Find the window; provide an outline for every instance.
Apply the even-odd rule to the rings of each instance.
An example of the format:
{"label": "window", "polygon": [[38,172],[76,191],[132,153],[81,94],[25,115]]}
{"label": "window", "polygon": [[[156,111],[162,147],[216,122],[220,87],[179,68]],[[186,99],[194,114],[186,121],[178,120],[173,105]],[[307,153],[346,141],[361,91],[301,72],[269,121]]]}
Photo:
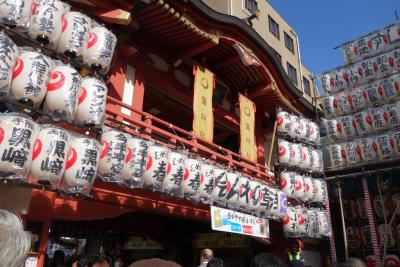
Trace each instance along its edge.
{"label": "window", "polygon": [[285,32],[284,35],[285,41],[285,45],[293,54],[294,52],[294,43],[292,38]]}
{"label": "window", "polygon": [[251,12],[251,13],[255,13],[257,9],[257,1],[253,0],[245,0],[245,8]]}
{"label": "window", "polygon": [[304,91],[307,95],[311,96],[311,91],[310,84],[309,80],[305,77],[303,75],[303,83]]}
{"label": "window", "polygon": [[268,15],[269,26],[269,30],[279,41],[280,39],[279,24],[273,19],[269,16]]}
{"label": "window", "polygon": [[287,67],[288,75],[291,81],[296,85],[298,84],[297,79],[297,71],[288,61],[287,63]]}

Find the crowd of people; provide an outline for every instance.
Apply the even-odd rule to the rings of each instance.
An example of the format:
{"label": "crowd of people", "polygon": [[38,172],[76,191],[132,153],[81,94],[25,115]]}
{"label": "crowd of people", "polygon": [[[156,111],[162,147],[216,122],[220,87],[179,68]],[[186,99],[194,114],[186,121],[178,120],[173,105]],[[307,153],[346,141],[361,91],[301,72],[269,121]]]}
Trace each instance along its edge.
{"label": "crowd of people", "polygon": [[[19,267],[23,266],[31,246],[31,236],[29,232],[24,231],[22,222],[19,216],[5,210],[0,209],[0,267]],[[46,263],[45,267],[182,267],[177,263],[166,259],[156,258],[136,261],[132,263],[124,262],[122,258],[116,256],[114,260],[107,256],[102,256],[89,257],[82,255],[72,256],[66,259],[63,252],[60,250],[54,252],[52,260]],[[286,262],[269,253],[262,253],[255,256],[251,261],[250,267],[276,267],[307,266],[307,263],[297,254],[293,254],[289,256]],[[212,249],[203,249],[200,254],[200,258],[199,267],[223,267],[224,263],[222,259],[214,256]],[[367,266],[361,260],[354,258],[350,258],[347,263],[334,263],[331,267],[363,267]]]}

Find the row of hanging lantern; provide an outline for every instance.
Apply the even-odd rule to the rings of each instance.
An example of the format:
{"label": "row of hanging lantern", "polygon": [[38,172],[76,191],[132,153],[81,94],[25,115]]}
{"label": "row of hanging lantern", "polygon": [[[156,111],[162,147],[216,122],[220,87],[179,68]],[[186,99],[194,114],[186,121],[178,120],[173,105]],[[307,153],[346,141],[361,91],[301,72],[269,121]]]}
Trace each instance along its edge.
{"label": "row of hanging lantern", "polygon": [[[95,77],[86,77],[82,78],[76,69],[72,66],[52,59],[41,52],[32,48],[26,47],[18,48],[5,32],[0,32],[0,58],[5,59],[0,64],[0,89],[1,96],[25,103],[34,107],[42,107],[47,114],[56,120],[63,119],[71,123],[74,122],[79,125],[83,125],[98,126],[102,124],[105,112],[106,98],[108,90],[106,84],[101,78]],[[9,106],[11,110],[14,108]]]}
{"label": "row of hanging lantern", "polygon": [[339,92],[337,93],[325,96],[320,100],[323,108],[324,114],[326,118],[334,118],[362,110],[368,108],[378,106],[396,101],[400,99],[400,75],[396,74],[387,78],[381,79],[359,87],[357,87],[351,90]]}
{"label": "row of hanging lantern", "polygon": [[[354,249],[360,249],[361,247],[372,248],[371,234],[370,229],[368,223],[358,228],[351,226],[346,227],[346,231],[348,238],[349,248]],[[386,226],[386,235],[385,240],[387,248],[394,248],[396,245],[396,241],[395,236],[400,233],[400,227],[395,228],[391,225],[379,224],[377,228],[379,235],[379,242],[382,243],[384,239],[385,231]]]}
{"label": "row of hanging lantern", "polygon": [[276,121],[277,127],[277,131],[279,135],[288,136],[296,140],[313,145],[320,145],[320,133],[318,125],[314,122],[306,118],[297,116],[298,115],[291,114],[279,108]]}
{"label": "row of hanging lantern", "polygon": [[340,46],[346,66],[347,65],[354,63],[360,60],[365,59],[391,49],[399,45],[400,41],[400,23],[396,22],[383,28],[346,43]]}
{"label": "row of hanging lantern", "polygon": [[69,5],[58,0],[14,0],[12,4],[5,2],[0,3],[0,19],[2,23],[10,27],[14,27],[19,31],[25,33],[42,44],[54,48],[59,52],[65,54],[71,58],[76,58],[83,61],[84,64],[97,71],[104,74],[109,71],[112,61],[117,40],[116,36],[109,30],[81,12],[71,11]]}

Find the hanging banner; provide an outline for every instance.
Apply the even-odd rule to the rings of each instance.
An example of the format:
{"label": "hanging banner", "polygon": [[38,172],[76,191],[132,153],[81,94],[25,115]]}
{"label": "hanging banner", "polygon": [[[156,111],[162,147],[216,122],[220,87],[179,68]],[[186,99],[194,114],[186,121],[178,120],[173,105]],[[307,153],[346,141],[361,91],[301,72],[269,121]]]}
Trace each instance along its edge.
{"label": "hanging banner", "polygon": [[239,94],[240,112],[240,147],[241,155],[248,159],[252,161],[256,161],[257,159],[256,147],[255,138],[255,116],[256,108],[254,102],[253,102],[242,94]]}
{"label": "hanging banner", "polygon": [[228,233],[218,232],[212,233],[197,233],[193,235],[192,240],[192,247],[195,248],[214,248],[212,249],[219,248],[250,248],[250,237],[242,235],[237,235]]}
{"label": "hanging banner", "polygon": [[214,122],[212,106],[212,100],[213,92],[215,85],[215,78],[214,74],[207,69],[198,65],[194,65],[194,74],[195,78],[194,83],[194,89],[193,112],[194,117],[193,122],[193,132],[197,135],[210,142],[213,142],[213,132]]}
{"label": "hanging banner", "polygon": [[211,206],[211,217],[212,229],[218,231],[228,232],[259,237],[264,238],[269,238],[269,224],[268,220],[249,215],[234,211],[213,206]]}

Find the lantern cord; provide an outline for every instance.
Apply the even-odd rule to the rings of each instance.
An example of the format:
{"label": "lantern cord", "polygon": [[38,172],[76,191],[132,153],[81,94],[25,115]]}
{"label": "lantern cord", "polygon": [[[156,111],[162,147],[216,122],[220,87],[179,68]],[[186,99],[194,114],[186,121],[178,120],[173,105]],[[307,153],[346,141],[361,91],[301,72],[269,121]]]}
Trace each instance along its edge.
{"label": "lantern cord", "polygon": [[185,145],[184,144],[181,140],[180,138],[181,138],[176,132],[172,124],[169,124],[169,128],[172,129],[173,133],[178,137],[177,139],[180,143],[184,150],[186,149]]}
{"label": "lantern cord", "polygon": [[383,199],[381,190],[380,185],[380,178],[381,178],[378,174],[377,181],[377,187],[379,196],[380,204],[382,208],[382,211],[384,219],[384,232],[383,237],[380,243],[379,250],[381,249],[383,243],[384,245],[382,253],[382,259],[385,259],[387,250],[387,245],[388,229],[389,225],[387,223],[387,217],[385,204]]}

